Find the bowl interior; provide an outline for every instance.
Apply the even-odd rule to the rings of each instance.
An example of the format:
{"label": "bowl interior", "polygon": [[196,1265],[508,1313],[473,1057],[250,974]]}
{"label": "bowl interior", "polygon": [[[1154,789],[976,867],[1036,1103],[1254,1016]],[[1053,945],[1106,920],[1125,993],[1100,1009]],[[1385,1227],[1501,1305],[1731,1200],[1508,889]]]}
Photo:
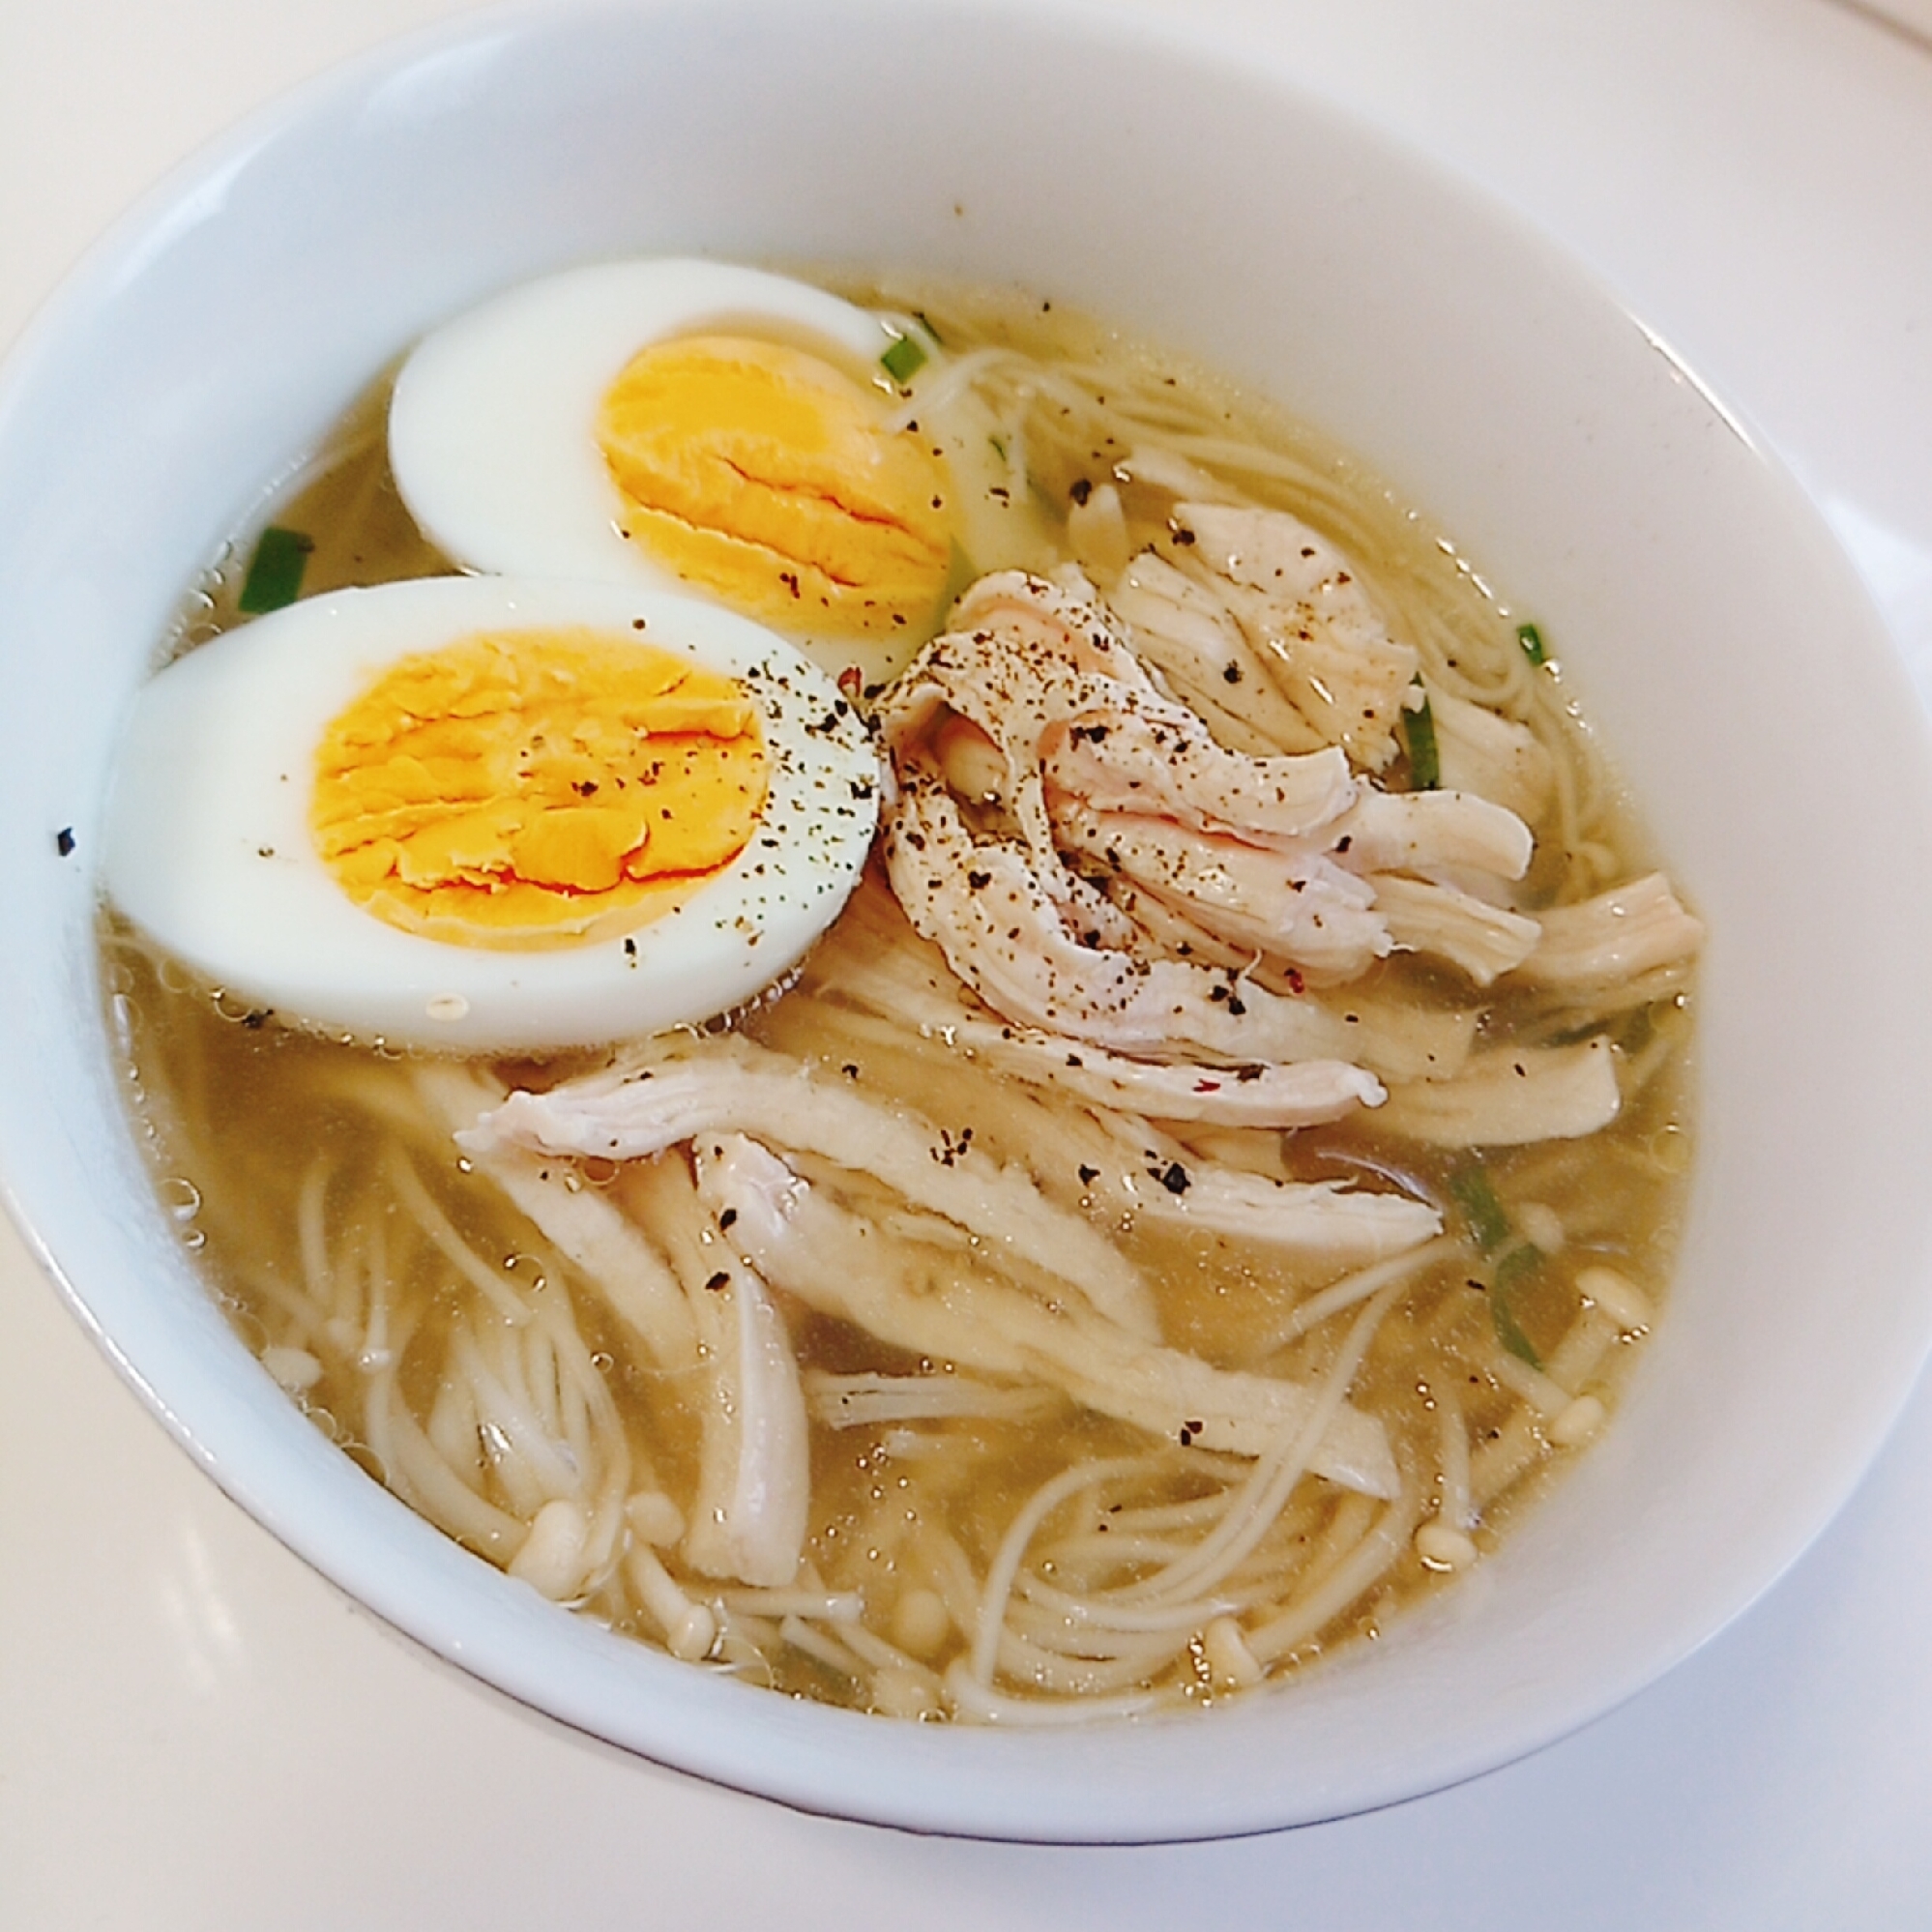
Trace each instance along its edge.
{"label": "bowl interior", "polygon": [[[331,76],[167,183],[104,244],[17,352],[0,401],[0,689],[15,730],[0,775],[0,871],[15,925],[0,964],[0,1152],[15,1206],[78,1313],[189,1449],[277,1535],[402,1629],[539,1708],[657,1759],[810,1808],[926,1830],[1117,1842],[1257,1830],[1392,1801],[1498,1765],[1607,1710],[1720,1627],[1799,1554],[1854,1483],[1907,1392],[1932,1329],[1925,1172],[1932,1168],[1932,1042],[1915,969],[1932,951],[1932,776],[1913,700],[1852,574],[1793,485],[1620,306],[1549,245],[1293,83],[1148,28],[1053,6],[727,3],[492,15]],[[118,717],[184,585],[221,537],[379,367],[427,326],[505,282],[585,257],[670,249],[919,269],[1022,283],[1118,319],[1258,384],[1358,452],[1445,524],[1513,603],[1545,618],[1568,675],[1712,931],[1703,993],[1701,1152],[1669,1326],[1607,1438],[1468,1585],[1303,1682],[1210,1716],[1030,1736],[902,1726],[796,1705],[683,1668],[567,1618],[443,1541],[326,1447],[231,1339],[155,1209],[117,1098],[91,951],[95,821]]]}

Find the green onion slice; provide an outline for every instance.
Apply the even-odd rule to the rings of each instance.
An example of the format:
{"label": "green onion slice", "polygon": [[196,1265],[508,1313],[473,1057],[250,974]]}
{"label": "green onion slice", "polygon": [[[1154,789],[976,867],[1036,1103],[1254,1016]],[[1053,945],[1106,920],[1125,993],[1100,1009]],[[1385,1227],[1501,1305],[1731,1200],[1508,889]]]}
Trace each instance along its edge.
{"label": "green onion slice", "polygon": [[1514,1231],[1480,1159],[1471,1157],[1452,1170],[1448,1179],[1448,1191],[1461,1214],[1478,1249],[1486,1256],[1496,1256],[1488,1295],[1494,1331],[1502,1347],[1536,1368],[1543,1366],[1539,1356],[1513,1313],[1518,1290],[1527,1285],[1544,1266],[1545,1256],[1532,1242],[1512,1239]]}
{"label": "green onion slice", "polygon": [[1534,623],[1525,623],[1517,627],[1516,635],[1521,648],[1531,663],[1539,667],[1546,662],[1546,650],[1538,629]]}
{"label": "green onion slice", "polygon": [[1479,1161],[1472,1158],[1458,1165],[1448,1178],[1448,1191],[1461,1213],[1479,1250],[1487,1256],[1503,1246],[1511,1233],[1511,1225],[1495,1192],[1486,1170]]}
{"label": "green onion slice", "polygon": [[1538,1370],[1543,1365],[1539,1355],[1520,1326],[1514,1312],[1517,1289],[1526,1284],[1541,1268],[1545,1257],[1534,1244],[1526,1243],[1508,1252],[1498,1265],[1489,1297],[1492,1321],[1498,1340],[1506,1350]]}
{"label": "green onion slice", "polygon": [[1438,790],[1441,781],[1440,759],[1432,712],[1425,694],[1420,709],[1402,711],[1401,717],[1410,767],[1411,788],[1417,791]]}
{"label": "green onion slice", "polygon": [[247,614],[260,614],[291,604],[298,599],[307,557],[314,547],[314,540],[307,534],[272,524],[262,531],[254,549],[238,600],[238,609]]}
{"label": "green onion slice", "polygon": [[912,335],[897,336],[880,357],[880,364],[896,384],[905,385],[928,359],[924,349]]}
{"label": "green onion slice", "polygon": [[1497,1264],[1495,1273],[1495,1291],[1506,1297],[1512,1296],[1515,1290],[1529,1281],[1541,1268],[1545,1259],[1542,1251],[1532,1243],[1525,1241],[1511,1247]]}

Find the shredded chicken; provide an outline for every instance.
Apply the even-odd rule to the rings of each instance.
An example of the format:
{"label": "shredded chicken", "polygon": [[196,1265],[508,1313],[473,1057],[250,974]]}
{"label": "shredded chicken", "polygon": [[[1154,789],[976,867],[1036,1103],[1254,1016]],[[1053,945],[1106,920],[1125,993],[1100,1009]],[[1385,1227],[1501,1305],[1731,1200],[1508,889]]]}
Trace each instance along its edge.
{"label": "shredded chicken", "polygon": [[1529,957],[1542,935],[1537,922],[1449,886],[1384,874],[1377,882],[1377,904],[1398,948],[1444,958],[1463,971],[1476,985],[1486,987]]}
{"label": "shredded chicken", "polygon": [[1503,881],[1520,880],[1532,858],[1533,838],[1526,825],[1510,811],[1476,795],[1449,791],[1392,794],[1363,786],[1353,806],[1333,828],[1339,862],[1361,873],[1412,871],[1427,874],[1450,868],[1486,874]]}
{"label": "shredded chicken", "polygon": [[969,1003],[951,973],[926,971],[906,946],[886,944],[841,952],[832,983],[838,998],[875,1014],[880,1038],[889,1041],[910,1025],[927,1038],[937,1036],[1010,1076],[1105,1108],[1165,1120],[1282,1128],[1311,1126],[1338,1119],[1359,1106],[1379,1106],[1387,1092],[1373,1073],[1340,1059],[1213,1067],[1134,1059],[1081,1040],[1002,1021]]}
{"label": "shredded chicken", "polygon": [[1572,906],[1550,910],[1539,916],[1540,940],[1517,975],[1526,981],[1560,988],[1593,987],[1635,978],[1654,969],[1683,963],[1694,955],[1703,943],[1703,924],[1683,907],[1662,873],[1652,873]]}
{"label": "shredded chicken", "polygon": [[1474,1057],[1456,1080],[1394,1088],[1378,1123],[1394,1133],[1444,1147],[1502,1146],[1587,1136],[1611,1123],[1621,1108],[1615,1049],[1600,1036],[1570,1046],[1497,1048]]}
{"label": "shredded chicken", "polygon": [[1068,805],[1055,811],[1055,825],[1068,848],[1132,880],[1218,936],[1240,946],[1291,961],[1316,984],[1351,981],[1392,948],[1387,923],[1376,905],[1376,889],[1322,855],[1291,867],[1277,853],[1234,837],[1206,834],[1166,818]]}
{"label": "shredded chicken", "polygon": [[1102,1126],[1117,1154],[1112,1161],[1099,1161],[1089,1190],[1106,1190],[1139,1219],[1172,1222],[1230,1236],[1333,1266],[1359,1266],[1399,1254],[1432,1238],[1441,1228],[1440,1216],[1430,1205],[1396,1192],[1357,1189],[1336,1184],[1278,1180],[1194,1156],[1144,1121],[1109,1115]]}
{"label": "shredded chicken", "polygon": [[1149,959],[1098,942],[1098,932],[1070,930],[1023,850],[1011,842],[981,843],[972,838],[940,776],[917,761],[908,761],[898,797],[889,809],[883,848],[893,886],[915,927],[940,944],[955,973],[997,1011],[1022,1024],[1153,1059],[1215,1058],[1274,1062],[1332,1057],[1343,1042],[1332,1020],[1310,1003],[1247,986],[1236,971],[1204,969],[1184,959]]}
{"label": "shredded chicken", "polygon": [[1252,844],[1296,856],[1355,801],[1360,791],[1339,752],[1317,752],[1302,757],[1247,758],[1227,750],[1197,728],[1179,736],[1174,718],[1123,708],[1042,736],[1039,750],[1049,788],[1094,811],[1157,815],[1197,833],[1234,833]]}
{"label": "shredded chicken", "polygon": [[1478,1017],[1475,1010],[1430,1008],[1380,991],[1366,993],[1357,988],[1332,995],[1328,1004],[1346,1028],[1357,1059],[1385,1081],[1453,1080],[1466,1064],[1475,1039]]}
{"label": "shredded chicken", "polygon": [[[1218,745],[1196,713],[1163,695],[1078,574],[1056,583],[1009,571],[976,584],[888,701],[881,716],[897,780],[885,815],[883,848],[893,886],[917,929],[939,944],[954,972],[1006,1019],[1136,1057],[1279,1061],[1334,1056],[1333,1035],[1298,998],[1234,977],[1227,958],[1196,957],[1219,941],[1322,983],[1353,980],[1397,943],[1378,903],[1377,874],[1478,873],[1502,885],[1522,875],[1531,854],[1530,833],[1514,814],[1477,796],[1452,793],[1390,796],[1352,778],[1337,746],[1300,756],[1252,757]],[[1444,931],[1452,957],[1491,961],[1459,925],[1412,919],[1422,944]],[[1011,831],[976,831],[965,814],[995,804]],[[1285,539],[1270,527],[1269,573]],[[1104,878],[1111,907],[1095,894],[1089,876]],[[1127,912],[1139,936],[1123,935],[1118,913]]]}
{"label": "shredded chicken", "polygon": [[1501,714],[1441,690],[1424,678],[1435,731],[1441,782],[1447,788],[1475,793],[1513,811],[1528,822],[1536,822],[1549,804],[1555,785],[1554,761],[1529,727]]}
{"label": "shredded chicken", "polygon": [[[837,1207],[758,1141],[740,1135],[706,1135],[696,1144],[700,1190],[739,1252],[770,1282],[825,1313],[849,1322],[891,1344],[983,1374],[1044,1379],[1082,1405],[1160,1435],[1244,1455],[1260,1455],[1303,1415],[1313,1397],[1298,1384],[1247,1373],[1220,1370],[1195,1357],[1146,1343],[1100,1316],[1069,1307],[1056,1311],[974,1271],[950,1267],[940,1254],[917,1281],[876,1259],[883,1237],[867,1221]],[[1384,1430],[1375,1420],[1345,1406],[1326,1434],[1311,1466],[1332,1480],[1385,1499],[1395,1494],[1397,1478]]]}
{"label": "shredded chicken", "polygon": [[1416,676],[1419,659],[1412,646],[1394,640],[1345,558],[1316,531],[1282,510],[1183,501],[1176,504],[1171,522],[1199,581],[1210,584],[1262,658],[1278,688],[1324,744],[1342,746],[1358,768],[1378,772],[1393,758],[1403,695]]}
{"label": "shredded chicken", "polygon": [[1257,755],[1316,752],[1323,748],[1319,734],[1283,695],[1221,600],[1156,553],[1146,550],[1131,560],[1109,593],[1110,607],[1131,629],[1137,653],[1208,725],[1217,741],[1233,750]]}
{"label": "shredded chicken", "polygon": [[800,1568],[808,1520],[810,1481],[807,1420],[800,1374],[781,1314],[756,1272],[725,1241],[694,1192],[688,1171],[681,1160],[641,1164],[624,1177],[630,1199],[642,1208],[683,1287],[705,1343],[706,1391],[699,1407],[701,1451],[697,1489],[681,1547],[686,1561],[700,1573],[774,1588],[791,1584]]}
{"label": "shredded chicken", "polygon": [[871,1099],[797,1063],[734,1037],[666,1059],[561,1085],[545,1093],[516,1092],[457,1139],[467,1151],[487,1155],[507,1145],[628,1161],[653,1156],[705,1133],[741,1132],[873,1176],[906,1198],[981,1237],[995,1259],[1005,1252],[1058,1275],[1128,1332],[1152,1337],[1159,1331],[1152,1296],[1129,1261],[1083,1218],[1047,1201],[1030,1178],[975,1148],[970,1125],[955,1134],[903,1109]]}

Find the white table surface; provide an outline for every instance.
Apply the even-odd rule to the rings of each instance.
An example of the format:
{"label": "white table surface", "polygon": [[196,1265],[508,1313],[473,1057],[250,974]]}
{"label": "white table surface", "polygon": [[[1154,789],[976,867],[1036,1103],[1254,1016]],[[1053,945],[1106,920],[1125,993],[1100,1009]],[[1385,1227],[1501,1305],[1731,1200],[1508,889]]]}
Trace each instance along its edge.
{"label": "white table surface", "polygon": [[[806,1819],[631,1760],[531,1715],[413,1650],[288,1555],[192,1469],[100,1357],[10,1234],[0,1229],[0,1925],[27,1928],[672,1926],[1205,1927],[1926,1927],[1932,1919],[1932,1391],[1922,1391],[1841,1521],[1767,1599],[1676,1674],[1592,1730],[1485,1780],[1377,1816],[1232,1845],[1067,1852],[940,1842]],[[1566,239],[1786,455],[1860,562],[1932,703],[1932,0],[1195,0],[1186,11],[1450,161]],[[99,229],[175,160],[282,86],[401,27],[464,11],[461,0],[0,0],[0,343],[10,338]]]}

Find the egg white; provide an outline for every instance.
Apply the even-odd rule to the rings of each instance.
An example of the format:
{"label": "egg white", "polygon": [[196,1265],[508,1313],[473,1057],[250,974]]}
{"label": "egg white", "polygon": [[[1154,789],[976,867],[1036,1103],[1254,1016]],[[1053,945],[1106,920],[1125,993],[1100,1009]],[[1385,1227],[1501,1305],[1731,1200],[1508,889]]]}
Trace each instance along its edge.
{"label": "egg white", "polygon": [[633,356],[654,343],[702,333],[742,333],[809,350],[864,381],[880,376],[879,359],[900,333],[879,317],[808,284],[746,267],[683,257],[596,264],[516,286],[431,333],[410,354],[396,379],[388,422],[391,462],[402,499],[428,539],[464,568],[511,573],[586,577],[678,590],[679,580],[620,533],[625,507],[596,435],[602,399]]}
{"label": "egg white", "polygon": [[[829,678],[774,632],[712,604],[612,585],[479,577],[420,580],[311,598],[231,631],[169,664],[137,693],[118,756],[105,819],[102,882],[108,899],[160,945],[243,1000],[310,1028],[405,1044],[468,1051],[540,1051],[598,1043],[706,1018],[746,1001],[795,964],[844,903],[865,861],[876,820],[880,768],[864,727]],[[622,633],[743,680],[758,704],[768,751],[769,795],[756,832],[729,867],[681,906],[616,939],[546,951],[470,949],[400,931],[360,908],[337,884],[316,852],[307,825],[317,745],[327,725],[387,664],[484,629],[576,626]]]}

